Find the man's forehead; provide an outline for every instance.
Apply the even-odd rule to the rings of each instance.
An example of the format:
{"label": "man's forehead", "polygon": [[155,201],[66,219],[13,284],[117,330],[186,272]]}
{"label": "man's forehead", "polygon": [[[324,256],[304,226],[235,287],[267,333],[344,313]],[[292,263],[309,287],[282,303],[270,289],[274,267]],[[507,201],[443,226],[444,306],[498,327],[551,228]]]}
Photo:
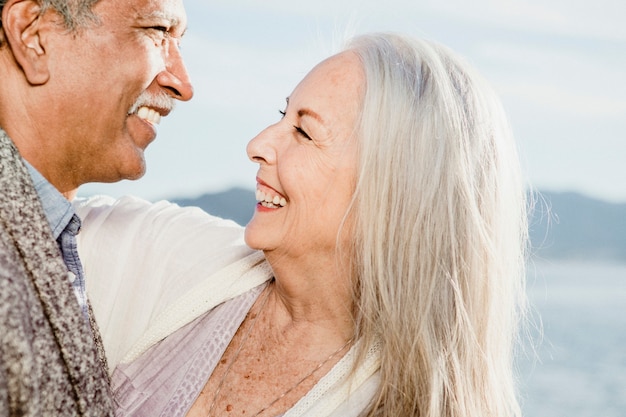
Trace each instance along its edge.
{"label": "man's forehead", "polygon": [[182,0],[103,0],[99,1],[112,1],[116,2],[121,11],[125,13],[130,13],[133,18],[144,20],[164,20],[169,22],[173,26],[177,26],[186,25],[187,21],[186,13],[183,5]]}

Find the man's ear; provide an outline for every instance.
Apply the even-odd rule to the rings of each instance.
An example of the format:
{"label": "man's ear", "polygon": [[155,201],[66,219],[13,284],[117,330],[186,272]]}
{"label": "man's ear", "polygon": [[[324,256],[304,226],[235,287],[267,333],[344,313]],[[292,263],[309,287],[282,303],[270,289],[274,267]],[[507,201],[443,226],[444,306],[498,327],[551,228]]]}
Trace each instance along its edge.
{"label": "man's ear", "polygon": [[2,25],[5,35],[5,40],[9,45],[15,60],[22,69],[26,78],[31,85],[38,85],[45,84],[49,78],[48,57],[44,43],[45,37],[41,36],[41,30],[48,25],[42,23],[41,7],[36,0],[8,0],[2,11]]}

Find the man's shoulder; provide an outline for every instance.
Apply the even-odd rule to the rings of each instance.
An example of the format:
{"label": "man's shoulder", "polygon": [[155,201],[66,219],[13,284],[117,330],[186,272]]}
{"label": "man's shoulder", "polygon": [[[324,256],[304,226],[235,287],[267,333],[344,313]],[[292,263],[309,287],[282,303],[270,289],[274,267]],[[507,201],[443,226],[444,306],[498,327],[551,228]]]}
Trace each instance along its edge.
{"label": "man's shoulder", "polygon": [[39,248],[38,242],[49,238],[49,227],[30,175],[19,153],[4,131],[0,127],[0,233],[8,234],[16,246],[22,246],[26,249],[35,250]]}
{"label": "man's shoulder", "polygon": [[[11,309],[14,313],[26,309],[30,309],[30,304],[39,305],[36,294],[28,268],[25,256],[30,256],[32,252],[24,253],[25,246],[22,241],[20,245],[15,241],[13,230],[9,229],[4,221],[0,221],[0,305],[4,310]],[[33,244],[31,249],[33,252],[39,250],[36,240],[33,239]]]}
{"label": "man's shoulder", "polygon": [[21,158],[19,152],[12,141],[3,129],[0,126],[0,169],[3,171],[16,171],[16,167],[19,166],[20,160]]}
{"label": "man's shoulder", "polygon": [[17,277],[25,274],[23,267],[23,263],[21,259],[21,255],[5,226],[4,222],[0,221],[0,300],[8,296],[8,294],[6,290],[9,284],[13,284]]}
{"label": "man's shoulder", "polygon": [[[19,152],[11,140],[0,127],[0,210],[7,210],[11,209],[23,210],[20,206],[24,204],[32,204],[39,201],[33,198],[36,194],[30,175],[25,165]],[[3,220],[6,220],[6,214],[3,214]]]}

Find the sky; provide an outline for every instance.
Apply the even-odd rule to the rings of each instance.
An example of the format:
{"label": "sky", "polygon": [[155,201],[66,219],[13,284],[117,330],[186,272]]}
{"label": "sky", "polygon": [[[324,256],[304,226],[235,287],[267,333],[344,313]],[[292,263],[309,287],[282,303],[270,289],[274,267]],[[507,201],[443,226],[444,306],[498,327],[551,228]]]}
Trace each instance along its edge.
{"label": "sky", "polygon": [[151,200],[193,197],[234,187],[254,189],[257,166],[247,159],[245,149],[247,142],[267,126],[277,121],[286,97],[315,64],[336,52],[348,37],[368,32],[398,32],[429,39],[447,45],[465,58],[493,85],[503,101],[519,147],[525,176],[531,188],[549,191],[573,191],[608,201],[626,203],[626,2],[622,0],[476,0],[471,2],[459,0],[324,0],[308,1],[286,0],[185,0],[189,27],[182,44],[182,52],[195,89],[195,96],[190,102],[180,103],[171,115],[161,121],[157,139],[146,151],[147,173],[142,179],[111,184],[88,184],[80,188],[79,195],[106,194],[116,196],[131,194]]}

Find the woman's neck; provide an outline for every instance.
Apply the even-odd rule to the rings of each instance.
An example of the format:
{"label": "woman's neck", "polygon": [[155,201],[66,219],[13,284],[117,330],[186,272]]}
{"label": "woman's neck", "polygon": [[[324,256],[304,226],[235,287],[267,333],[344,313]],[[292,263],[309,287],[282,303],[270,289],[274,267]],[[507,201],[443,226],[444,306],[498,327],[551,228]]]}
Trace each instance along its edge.
{"label": "woman's neck", "polygon": [[275,278],[272,286],[267,308],[273,317],[272,322],[276,324],[277,337],[287,332],[312,331],[325,333],[325,337],[347,340],[353,336],[354,325],[352,315],[352,290],[350,286],[351,280],[346,268],[344,274],[340,273],[341,265],[333,261],[319,260],[314,267],[310,267],[305,264],[284,259],[274,260],[271,256],[267,257],[273,270]]}

